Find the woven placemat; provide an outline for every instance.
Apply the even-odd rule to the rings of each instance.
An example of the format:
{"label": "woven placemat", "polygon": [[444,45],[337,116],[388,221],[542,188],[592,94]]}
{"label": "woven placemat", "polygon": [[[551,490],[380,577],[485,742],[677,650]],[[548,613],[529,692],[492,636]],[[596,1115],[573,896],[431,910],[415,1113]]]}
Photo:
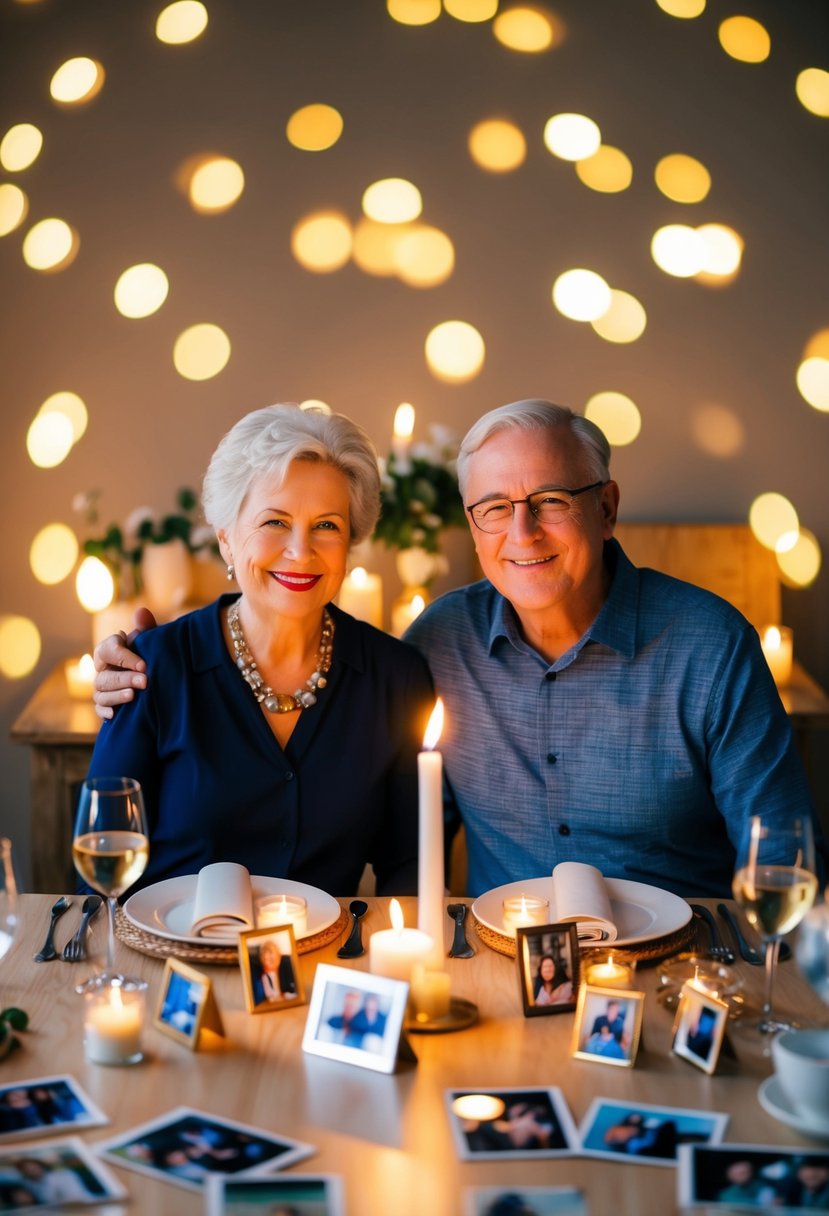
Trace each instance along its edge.
{"label": "woven placemat", "polygon": [[[237,947],[224,945],[195,945],[158,936],[134,925],[119,907],[116,913],[116,935],[119,941],[136,951],[162,959],[173,957],[184,961],[217,964],[238,964],[239,958]],[[341,908],[339,916],[333,924],[316,934],[297,939],[297,954],[305,954],[326,946],[344,932],[350,923],[351,919],[347,910]]]}
{"label": "woven placemat", "polygon": [[[610,951],[615,955],[618,951],[620,958],[632,959],[641,963],[655,962],[682,949],[695,938],[695,930],[693,916],[688,924],[671,934],[649,941],[626,946],[618,946],[609,942],[603,948],[605,952]],[[516,957],[516,943],[514,938],[496,932],[475,918],[473,912],[473,917],[477,934],[484,943],[494,950],[510,957]],[[588,943],[582,950],[595,949],[595,943]]]}

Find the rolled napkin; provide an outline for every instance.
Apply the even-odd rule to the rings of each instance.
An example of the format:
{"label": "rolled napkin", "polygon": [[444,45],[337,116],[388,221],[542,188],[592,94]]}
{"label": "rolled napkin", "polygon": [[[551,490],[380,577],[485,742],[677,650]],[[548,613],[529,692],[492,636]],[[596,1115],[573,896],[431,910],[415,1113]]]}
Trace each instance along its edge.
{"label": "rolled napkin", "polygon": [[241,931],[255,928],[253,896],[249,871],[241,864],[230,862],[208,864],[199,871],[194,902],[192,932],[193,936],[228,939],[233,937]]}
{"label": "rolled napkin", "polygon": [[596,942],[613,942],[619,934],[612,917],[612,909],[603,876],[598,869],[589,864],[573,862],[558,863],[553,872],[554,913],[553,920],[560,923],[578,922],[577,932],[580,941]]}

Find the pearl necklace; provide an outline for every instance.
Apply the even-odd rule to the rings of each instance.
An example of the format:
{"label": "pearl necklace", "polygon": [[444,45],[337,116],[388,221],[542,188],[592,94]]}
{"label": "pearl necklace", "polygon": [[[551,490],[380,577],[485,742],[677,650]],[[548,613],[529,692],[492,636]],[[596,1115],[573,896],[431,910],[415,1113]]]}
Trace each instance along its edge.
{"label": "pearl necklace", "polygon": [[246,641],[239,617],[239,602],[238,598],[230,606],[227,613],[227,621],[234,649],[236,665],[241,675],[253,692],[256,699],[270,713],[289,713],[307,708],[317,703],[316,691],[324,688],[327,684],[326,675],[332,663],[334,623],[327,609],[323,613],[322,633],[314,671],[306,682],[306,689],[300,688],[293,694],[275,692],[263,679]]}

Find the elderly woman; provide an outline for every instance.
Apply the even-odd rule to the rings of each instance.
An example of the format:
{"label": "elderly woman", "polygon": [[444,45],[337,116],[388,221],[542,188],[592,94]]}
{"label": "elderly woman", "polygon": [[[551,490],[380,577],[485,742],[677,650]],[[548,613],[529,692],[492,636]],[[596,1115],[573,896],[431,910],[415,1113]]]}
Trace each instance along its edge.
{"label": "elderly woman", "polygon": [[416,755],[433,696],[428,669],[415,650],[338,610],[332,603],[345,575],[349,548],[371,535],[379,510],[379,476],[375,451],[366,434],[346,417],[277,404],[246,415],[223,438],[209,464],[203,487],[204,516],[215,530],[228,572],[242,591],[138,636],[135,645],[149,672],[148,688],[100,728],[89,775],[128,774],[142,782],[150,827],[150,861],[138,887],[197,871],[210,862],[233,859],[258,874],[288,877],[341,895],[355,891],[366,862],[374,868],[379,893],[415,891],[417,840]]}

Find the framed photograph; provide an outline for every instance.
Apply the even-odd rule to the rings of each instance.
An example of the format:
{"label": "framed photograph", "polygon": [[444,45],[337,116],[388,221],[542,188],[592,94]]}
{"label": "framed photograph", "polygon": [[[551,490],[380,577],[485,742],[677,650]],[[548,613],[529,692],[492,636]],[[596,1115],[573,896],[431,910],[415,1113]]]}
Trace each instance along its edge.
{"label": "framed photograph", "polygon": [[588,1216],[587,1202],[583,1193],[572,1187],[544,1186],[509,1186],[503,1185],[467,1188],[464,1194],[463,1216]]}
{"label": "framed photograph", "polygon": [[678,1158],[678,1195],[680,1206],[705,1206],[706,1210],[740,1211],[750,1209],[766,1212],[801,1212],[813,1210],[829,1210],[829,1151],[728,1143],[714,1147],[694,1145],[681,1146]]}
{"label": "framed photograph", "polygon": [[0,1087],[0,1144],[26,1137],[51,1134],[106,1124],[108,1119],[70,1075],[56,1075],[21,1081]]}
{"label": "framed photograph", "polygon": [[644,999],[644,992],[581,985],[579,991],[572,1052],[575,1058],[632,1068],[639,1047]]}
{"label": "framed photograph", "polygon": [[675,1166],[680,1145],[693,1143],[712,1144],[721,1142],[728,1123],[728,1114],[617,1101],[599,1098],[593,1100],[579,1129],[582,1155],[649,1164]]}
{"label": "framed photograph", "polygon": [[551,1014],[575,1009],[579,974],[579,950],[576,924],[554,924],[545,926],[519,927],[516,931],[516,958],[524,1015],[531,1016]]}
{"label": "framed photograph", "polygon": [[180,1107],[107,1141],[96,1143],[95,1150],[114,1164],[199,1192],[211,1175],[220,1174],[245,1177],[271,1173],[306,1157],[314,1151],[311,1145],[187,1107]]}
{"label": "framed photograph", "polygon": [[41,1209],[65,1211],[77,1204],[95,1204],[126,1199],[129,1193],[80,1138],[73,1136],[44,1145],[0,1149],[0,1211],[17,1210],[34,1211]]}
{"label": "framed photograph", "polygon": [[393,1073],[398,1058],[415,1059],[402,1028],[409,988],[406,982],[328,964],[318,964],[301,1048],[308,1053],[339,1060],[376,1071]]}
{"label": "framed photograph", "polygon": [[450,1090],[445,1095],[454,1142],[460,1158],[468,1160],[523,1158],[553,1158],[573,1155],[578,1145],[577,1130],[561,1089],[537,1087],[520,1089]]}
{"label": "framed photograph", "polygon": [[207,976],[179,960],[167,958],[154,1020],[156,1028],[192,1050],[197,1050],[201,1029],[209,1029],[219,1034],[224,1034],[221,1019],[212,990],[212,983]]}
{"label": "framed photograph", "polygon": [[345,1216],[344,1191],[341,1177],[333,1175],[305,1175],[293,1173],[282,1177],[240,1179],[214,1175],[208,1179],[205,1190],[205,1216],[244,1216],[259,1213],[263,1216]]}
{"label": "framed photograph", "polygon": [[272,1012],[306,1003],[299,972],[298,957],[293,926],[287,925],[246,931],[239,934],[239,957],[247,1009],[254,1013]]}
{"label": "framed photograph", "polygon": [[672,1049],[674,1053],[709,1074],[715,1071],[724,1039],[729,1010],[727,1003],[689,983],[685,983],[682,987],[674,1023]]}

